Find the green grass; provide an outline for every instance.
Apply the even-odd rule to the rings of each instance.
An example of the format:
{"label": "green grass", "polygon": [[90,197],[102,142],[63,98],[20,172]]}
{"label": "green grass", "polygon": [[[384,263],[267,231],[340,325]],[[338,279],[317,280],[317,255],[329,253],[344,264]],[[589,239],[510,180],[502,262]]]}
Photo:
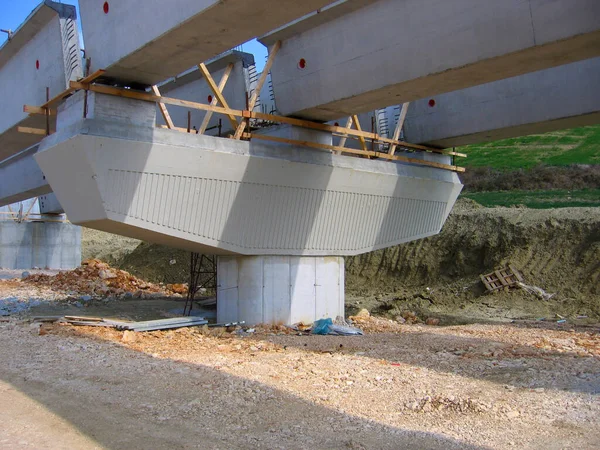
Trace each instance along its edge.
{"label": "green grass", "polygon": [[505,191],[464,193],[462,197],[471,199],[486,207],[503,206],[507,207],[519,205],[524,205],[530,208],[541,209],[552,208],[575,207],[600,207],[600,189],[586,189],[573,191],[561,190],[533,191]]}
{"label": "green grass", "polygon": [[458,158],[457,163],[465,167],[490,167],[502,170],[513,170],[523,168],[530,168],[540,164],[555,166],[562,166],[576,164],[600,164],[600,125],[557,131],[541,135],[534,135],[517,138],[513,138],[484,144],[476,144],[463,147],[457,150],[468,154],[468,158]]}

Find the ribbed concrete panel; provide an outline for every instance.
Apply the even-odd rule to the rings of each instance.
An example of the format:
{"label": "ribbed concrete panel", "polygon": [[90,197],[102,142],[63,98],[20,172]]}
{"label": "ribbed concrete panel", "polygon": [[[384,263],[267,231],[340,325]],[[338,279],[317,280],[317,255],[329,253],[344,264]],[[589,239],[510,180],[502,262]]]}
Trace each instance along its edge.
{"label": "ribbed concrete panel", "polygon": [[[200,238],[205,238],[245,249],[247,253],[284,250],[296,253],[306,250],[322,253],[360,253],[372,247],[379,247],[391,240],[406,240],[413,236],[431,235],[438,231],[447,203],[440,201],[430,201],[318,189],[291,187],[165,174],[137,172],[109,168],[106,184],[107,188],[103,197],[107,212],[175,230]],[[236,225],[224,232],[225,226],[230,221]]]}
{"label": "ribbed concrete panel", "polygon": [[165,130],[140,129],[136,140],[132,127],[123,128],[124,140],[116,124],[107,125],[86,119],[73,134],[58,133],[49,138],[35,157],[72,222],[91,227],[161,242],[168,237],[170,245],[222,254],[269,255],[352,255],[435,234],[439,231],[462,186],[454,173],[436,169],[334,155],[324,152],[234,141],[206,136],[189,135]]}

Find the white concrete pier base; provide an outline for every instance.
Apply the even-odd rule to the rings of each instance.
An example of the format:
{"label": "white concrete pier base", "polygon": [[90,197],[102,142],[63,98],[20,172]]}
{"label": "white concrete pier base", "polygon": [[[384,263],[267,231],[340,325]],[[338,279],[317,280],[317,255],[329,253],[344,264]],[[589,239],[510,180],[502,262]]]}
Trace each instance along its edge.
{"label": "white concrete pier base", "polygon": [[218,258],[217,277],[217,322],[222,323],[244,321],[250,325],[262,323],[267,324],[276,324],[311,323],[321,318],[344,316],[344,257],[280,256],[223,256]]}

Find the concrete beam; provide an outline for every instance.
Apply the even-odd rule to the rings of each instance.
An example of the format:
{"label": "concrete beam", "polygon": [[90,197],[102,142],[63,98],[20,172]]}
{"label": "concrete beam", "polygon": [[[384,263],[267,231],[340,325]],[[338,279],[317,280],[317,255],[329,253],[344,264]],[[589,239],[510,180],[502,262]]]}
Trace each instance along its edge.
{"label": "concrete beam", "polygon": [[52,192],[50,187],[33,156],[39,150],[37,145],[0,163],[0,206],[8,205]]}
{"label": "concrete beam", "polygon": [[[83,75],[77,28],[75,7],[49,1],[45,1],[36,8],[16,31],[11,40],[4,43],[0,49],[0,77],[2,113],[0,115],[0,160],[5,159],[41,141],[43,136],[19,133],[16,129],[20,126],[46,129],[45,116],[30,116],[23,111],[23,104],[40,105],[46,102],[46,88],[50,88],[50,95],[55,96],[67,88],[70,80],[78,78]],[[55,130],[55,118],[51,117],[50,131]]]}
{"label": "concrete beam", "polygon": [[39,202],[40,214],[63,214],[64,210],[62,206],[59,202],[55,194],[50,192],[49,194],[43,195],[38,198]]}
{"label": "concrete beam", "polygon": [[[280,38],[284,41],[271,71],[279,113],[326,121],[357,113],[440,94],[594,57],[600,56],[600,2],[593,0],[452,0],[378,0],[356,10],[338,15],[330,12],[332,20],[323,23],[318,15],[290,25],[293,33],[285,28],[260,38],[267,46]],[[350,0],[335,8],[356,2],[362,6],[362,0]]]}
{"label": "concrete beam", "polygon": [[261,35],[328,4],[331,0],[179,0],[145,0],[141,8],[139,0],[123,0],[106,3],[102,0],[80,0],[79,3],[87,56],[91,57],[93,69],[107,69],[106,75],[121,81],[152,85],[178,74],[194,65],[214,57],[257,36]]}
{"label": "concrete beam", "polygon": [[600,57],[507,79],[433,97],[434,106],[430,106],[430,98],[411,103],[404,128],[406,141],[424,143],[445,148],[533,134],[600,123]]}

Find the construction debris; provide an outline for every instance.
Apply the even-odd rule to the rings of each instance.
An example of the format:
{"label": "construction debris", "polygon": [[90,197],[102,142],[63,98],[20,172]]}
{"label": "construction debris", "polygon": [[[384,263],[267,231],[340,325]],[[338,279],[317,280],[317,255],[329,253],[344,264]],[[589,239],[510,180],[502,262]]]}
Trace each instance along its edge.
{"label": "construction debris", "polygon": [[49,288],[55,292],[59,292],[74,296],[87,295],[97,297],[117,296],[143,298],[158,296],[179,296],[187,293],[187,286],[183,284],[176,284],[164,286],[144,281],[123,270],[112,268],[107,264],[97,259],[91,259],[83,262],[81,266],[73,270],[61,272],[54,276],[43,274],[30,275],[22,279],[20,283]]}
{"label": "construction debris", "polygon": [[555,294],[550,294],[546,292],[542,289],[538,287],[534,286],[527,285],[521,282],[517,282],[516,285],[520,288],[536,296],[541,299],[546,301],[551,299]]}
{"label": "construction debris", "polygon": [[205,325],[209,322],[201,317],[180,317],[136,322],[94,317],[68,316],[60,317],[51,316],[47,317],[37,317],[32,320],[35,322],[56,322],[79,326],[109,327],[122,331],[152,331],[188,327]]}
{"label": "construction debris", "polygon": [[500,269],[488,274],[480,275],[481,280],[488,291],[494,291],[505,288],[516,286],[518,282],[524,282],[522,275],[510,264],[507,267]]}

